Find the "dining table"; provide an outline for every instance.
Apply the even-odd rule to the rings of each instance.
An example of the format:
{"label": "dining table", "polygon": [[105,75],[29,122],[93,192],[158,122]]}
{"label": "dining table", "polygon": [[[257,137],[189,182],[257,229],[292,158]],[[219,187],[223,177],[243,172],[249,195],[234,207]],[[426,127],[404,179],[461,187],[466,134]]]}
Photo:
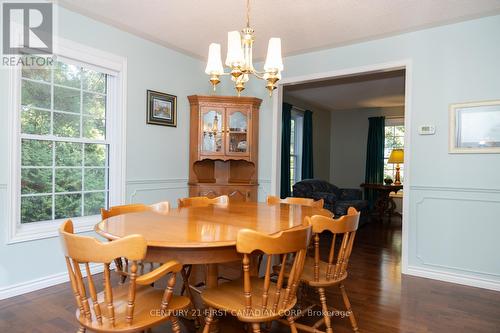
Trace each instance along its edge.
{"label": "dining table", "polygon": [[290,204],[270,204],[258,202],[230,202],[226,204],[211,204],[199,207],[172,208],[164,212],[147,211],[130,213],[111,217],[103,220],[95,225],[95,231],[100,235],[109,240],[115,240],[129,235],[138,234],[142,235],[147,243],[147,252],[145,260],[151,262],[163,263],[174,259],[185,265],[206,265],[206,287],[211,288],[218,286],[218,264],[241,260],[241,256],[236,250],[236,240],[238,232],[243,229],[251,229],[265,234],[272,235],[302,225],[306,216],[320,215],[332,217],[332,213],[328,209]]}

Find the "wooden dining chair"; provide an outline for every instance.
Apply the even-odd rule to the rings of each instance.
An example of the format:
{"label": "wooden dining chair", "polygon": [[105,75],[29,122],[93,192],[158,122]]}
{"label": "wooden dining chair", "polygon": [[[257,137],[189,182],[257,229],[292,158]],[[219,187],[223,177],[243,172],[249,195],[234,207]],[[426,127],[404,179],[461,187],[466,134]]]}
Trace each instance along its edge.
{"label": "wooden dining chair", "polygon": [[228,204],[229,202],[229,198],[227,195],[223,195],[214,198],[202,197],[192,197],[182,198],[178,199],[178,207],[182,208],[183,207],[201,207],[206,206],[212,204]]}
{"label": "wooden dining chair", "polygon": [[310,198],[288,197],[284,199],[282,199],[276,196],[273,196],[269,195],[266,200],[268,204],[277,204],[281,203],[288,204],[293,204],[314,207],[319,208],[323,208],[324,204],[324,200],[322,199],[315,201],[316,200]]}
{"label": "wooden dining chair", "polygon": [[[180,332],[180,325],[175,313],[185,309],[190,305],[190,301],[187,297],[174,295],[173,290],[176,280],[176,273],[182,269],[182,265],[178,262],[173,260],[163,264],[153,271],[143,275],[138,275],[138,261],[143,260],[146,254],[147,246],[145,239],[140,235],[131,235],[115,241],[106,243],[100,242],[95,238],[73,234],[73,223],[69,220],[61,225],[59,231],[68,271],[71,286],[77,306],[76,317],[80,326],[78,333],[84,333],[87,329],[94,332],[136,332],[147,330],[168,320],[172,321],[172,328],[175,333]],[[131,261],[129,285],[124,284],[113,287],[110,280],[110,264],[116,257],[124,257]],[[104,264],[104,278],[102,291],[98,292],[98,286],[90,270],[91,264]],[[165,290],[157,289],[150,286],[153,282],[168,275],[168,282]]]}
{"label": "wooden dining chair", "polygon": [[[317,290],[321,307],[322,308],[323,318],[311,326],[297,323],[297,327],[303,331],[316,333],[323,332],[318,329],[324,324],[326,328],[326,333],[332,333],[331,317],[328,313],[335,313],[327,307],[325,292],[325,288],[335,286],[339,287],[347,314],[350,320],[352,328],[355,332],[359,331],[355,317],[352,311],[350,302],[344,286],[344,282],[348,276],[347,270],[360,217],[360,213],[354,208],[350,207],[347,214],[337,219],[316,215],[310,218],[313,233],[314,251],[314,257],[307,257],[305,263],[301,281]],[[320,234],[328,230],[333,236],[331,241],[328,259],[326,262],[320,259]],[[300,313],[305,314],[316,304],[313,304]]]}
{"label": "wooden dining chair", "polygon": [[[210,198],[202,196],[198,197],[190,197],[182,198],[178,199],[178,208],[197,207],[202,207],[207,206],[211,204],[215,204],[226,205],[229,203],[229,198],[226,194],[218,197]],[[181,294],[184,294],[186,292],[193,302],[194,303],[192,296],[191,291],[192,290],[201,295],[201,288],[207,284],[203,281],[192,285],[189,282],[193,269],[193,265],[184,265],[182,272],[184,283],[181,290]],[[223,276],[219,276],[217,280],[230,281],[231,280]],[[195,318],[197,326],[199,325],[199,320],[197,316]]]}
{"label": "wooden dining chair", "polygon": [[[112,217],[129,213],[149,211],[153,211],[161,214],[166,213],[170,210],[170,205],[168,201],[164,201],[152,205],[138,204],[129,204],[123,205],[113,206],[108,209],[101,208],[101,217],[103,220]],[[129,267],[129,262],[124,258],[115,258],[115,272],[121,276],[120,282],[124,283],[126,279],[130,274]],[[154,267],[154,263],[150,262],[146,262],[140,261],[139,264],[140,274],[144,273],[145,264],[149,264],[149,270],[152,271]]]}
{"label": "wooden dining chair", "polygon": [[[254,333],[260,332],[260,324],[272,321],[279,318],[286,317],[293,333],[297,332],[293,319],[287,312],[293,308],[297,300],[296,295],[304,263],[311,230],[311,226],[302,226],[272,235],[266,235],[253,230],[245,229],[239,231],[237,235],[236,246],[237,251],[242,254],[243,279],[225,283],[216,288],[210,288],[203,291],[201,295],[204,302],[209,308],[203,333],[208,333],[215,314],[221,311],[234,315],[241,321],[251,324]],[[256,252],[267,254],[267,259],[264,279],[252,276],[250,268],[250,260],[251,254]],[[285,264],[290,258],[292,265],[282,265],[283,269],[279,272],[276,283],[271,281],[272,263],[275,258]],[[285,284],[285,276],[289,277]]]}

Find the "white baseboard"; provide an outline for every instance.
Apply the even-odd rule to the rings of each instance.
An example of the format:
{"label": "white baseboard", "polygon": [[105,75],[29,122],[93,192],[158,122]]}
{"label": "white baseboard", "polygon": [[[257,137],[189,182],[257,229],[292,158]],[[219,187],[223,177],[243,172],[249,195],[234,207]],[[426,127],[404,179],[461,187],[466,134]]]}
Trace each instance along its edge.
{"label": "white baseboard", "polygon": [[[69,281],[69,277],[67,271],[66,271],[36,279],[24,282],[3,287],[0,287],[0,300],[9,298],[42,289],[53,286],[59,284],[64,283]],[[91,275],[99,273],[103,271],[103,264],[90,264]],[[81,273],[86,276],[85,270]]]}
{"label": "white baseboard", "polygon": [[468,286],[475,287],[497,291],[500,291],[500,281],[496,280],[461,274],[454,273],[431,269],[411,266],[408,266],[406,274],[409,275],[432,279]]}

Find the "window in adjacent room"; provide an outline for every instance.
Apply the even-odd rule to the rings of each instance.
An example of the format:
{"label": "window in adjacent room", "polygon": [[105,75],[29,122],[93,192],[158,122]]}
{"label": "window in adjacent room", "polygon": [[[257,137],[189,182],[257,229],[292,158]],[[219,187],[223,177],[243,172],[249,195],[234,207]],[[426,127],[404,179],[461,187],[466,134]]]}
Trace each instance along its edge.
{"label": "window in adjacent room", "polygon": [[302,170],[302,155],[303,121],[303,112],[292,108],[291,116],[290,155],[290,190],[292,194],[293,185],[297,182],[301,180]]}
{"label": "window in adjacent room", "polygon": [[[396,171],[395,168],[395,164],[389,164],[388,161],[392,149],[397,148],[404,148],[404,134],[405,136],[404,118],[387,118],[385,128],[385,138],[384,161],[384,179],[388,177],[394,180]],[[400,163],[400,172],[401,182],[405,181],[404,180],[404,165]]]}

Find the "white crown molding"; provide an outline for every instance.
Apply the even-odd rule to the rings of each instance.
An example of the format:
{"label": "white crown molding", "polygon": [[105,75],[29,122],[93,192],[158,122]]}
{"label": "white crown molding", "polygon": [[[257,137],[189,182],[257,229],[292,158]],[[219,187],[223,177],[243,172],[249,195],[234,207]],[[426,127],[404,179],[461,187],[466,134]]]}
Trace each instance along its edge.
{"label": "white crown molding", "polygon": [[155,37],[151,35],[140,31],[130,26],[120,23],[116,21],[95,13],[91,11],[78,6],[60,0],[56,0],[56,4],[68,10],[84,16],[91,19],[99,22],[106,25],[116,28],[123,32],[129,33],[137,37],[147,41],[151,42],[179,53],[193,58],[197,60],[205,60],[205,58],[199,55],[174,45]]}
{"label": "white crown molding", "polygon": [[[422,24],[409,28],[374,35],[341,42],[330,42],[320,46],[292,51],[283,50],[283,57],[291,57],[343,47],[394,37],[405,34],[459,23],[496,15],[500,14],[500,10],[492,10],[482,13],[467,15],[437,22]],[[129,25],[124,24],[103,15],[100,15],[92,11],[63,0],[56,0],[55,3],[61,7],[89,18],[109,26],[114,27],[124,32],[129,33],[143,39],[154,43],[197,60],[206,61],[205,53],[202,55],[177,46],[166,41],[139,30]],[[264,57],[254,56],[254,62],[256,63],[265,61]]]}

